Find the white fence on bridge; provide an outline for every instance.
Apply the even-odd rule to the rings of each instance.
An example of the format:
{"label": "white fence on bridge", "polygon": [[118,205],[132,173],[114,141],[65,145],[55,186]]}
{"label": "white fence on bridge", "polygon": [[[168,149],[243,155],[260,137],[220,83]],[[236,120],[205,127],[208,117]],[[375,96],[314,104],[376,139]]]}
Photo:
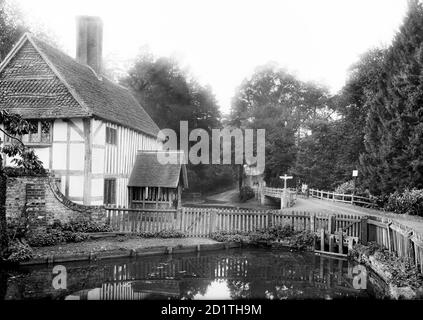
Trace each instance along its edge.
{"label": "white fence on bridge", "polygon": [[347,203],[355,205],[358,205],[366,207],[376,207],[376,199],[374,198],[364,197],[351,194],[344,194],[327,191],[312,189],[310,189],[310,195],[314,198],[336,202]]}

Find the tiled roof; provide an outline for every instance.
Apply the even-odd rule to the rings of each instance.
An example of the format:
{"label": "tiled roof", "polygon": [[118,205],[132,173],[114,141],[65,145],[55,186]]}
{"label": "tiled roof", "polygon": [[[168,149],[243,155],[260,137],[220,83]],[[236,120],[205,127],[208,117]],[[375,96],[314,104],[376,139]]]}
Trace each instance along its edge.
{"label": "tiled roof", "polygon": [[160,129],[127,89],[116,84],[104,77],[98,77],[91,68],[77,62],[66,54],[29,34],[25,34],[18,44],[20,46],[2,67],[0,75],[0,108],[6,108],[19,113],[28,118],[61,118],[81,116],[93,116],[137,130],[155,136]]}
{"label": "tiled roof", "polygon": [[181,176],[183,180],[182,182],[185,187],[188,187],[187,175],[185,165],[180,161],[174,164],[161,164],[159,161],[157,156],[159,152],[163,154],[167,151],[144,151],[137,154],[137,157],[128,182],[128,187],[160,187],[177,188]]}

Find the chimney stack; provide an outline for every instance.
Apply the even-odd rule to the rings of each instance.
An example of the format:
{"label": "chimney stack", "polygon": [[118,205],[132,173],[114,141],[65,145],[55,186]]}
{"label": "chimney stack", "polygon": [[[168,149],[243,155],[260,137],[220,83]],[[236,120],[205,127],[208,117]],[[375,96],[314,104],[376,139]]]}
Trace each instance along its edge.
{"label": "chimney stack", "polygon": [[76,56],[76,60],[80,63],[85,64],[91,67],[99,77],[101,75],[102,59],[102,45],[103,29],[103,25],[102,21],[100,17],[90,16],[77,16],[77,35]]}

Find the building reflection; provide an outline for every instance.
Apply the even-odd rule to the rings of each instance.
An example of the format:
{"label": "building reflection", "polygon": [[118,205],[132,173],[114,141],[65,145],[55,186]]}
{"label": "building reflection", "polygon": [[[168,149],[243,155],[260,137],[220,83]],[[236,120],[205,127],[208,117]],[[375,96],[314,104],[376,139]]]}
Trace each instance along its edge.
{"label": "building reflection", "polygon": [[[141,259],[104,266],[102,280],[98,287],[76,291],[67,295],[64,299],[95,300],[132,300],[155,299],[244,299],[252,298],[265,299],[314,299],[318,298],[329,299],[353,297],[368,297],[366,286],[354,287],[354,277],[366,275],[354,271],[355,264],[344,260],[308,254],[276,251],[244,251],[236,250],[211,254],[187,256],[176,256],[164,259]],[[72,271],[70,269],[68,282],[72,285]],[[367,283],[367,279],[362,278],[360,284]]]}

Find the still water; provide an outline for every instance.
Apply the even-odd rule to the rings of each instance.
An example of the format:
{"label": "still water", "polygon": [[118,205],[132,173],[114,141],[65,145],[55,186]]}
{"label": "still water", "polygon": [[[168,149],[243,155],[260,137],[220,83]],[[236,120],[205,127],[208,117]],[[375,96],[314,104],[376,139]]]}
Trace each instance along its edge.
{"label": "still water", "polygon": [[11,300],[36,299],[102,300],[181,299],[356,299],[383,298],[383,289],[379,280],[362,266],[348,261],[320,256],[310,253],[299,253],[282,250],[254,249],[235,249],[195,254],[141,257],[137,259],[106,260],[95,262],[66,263],[49,266],[33,266],[1,271],[0,284],[0,298]]}

